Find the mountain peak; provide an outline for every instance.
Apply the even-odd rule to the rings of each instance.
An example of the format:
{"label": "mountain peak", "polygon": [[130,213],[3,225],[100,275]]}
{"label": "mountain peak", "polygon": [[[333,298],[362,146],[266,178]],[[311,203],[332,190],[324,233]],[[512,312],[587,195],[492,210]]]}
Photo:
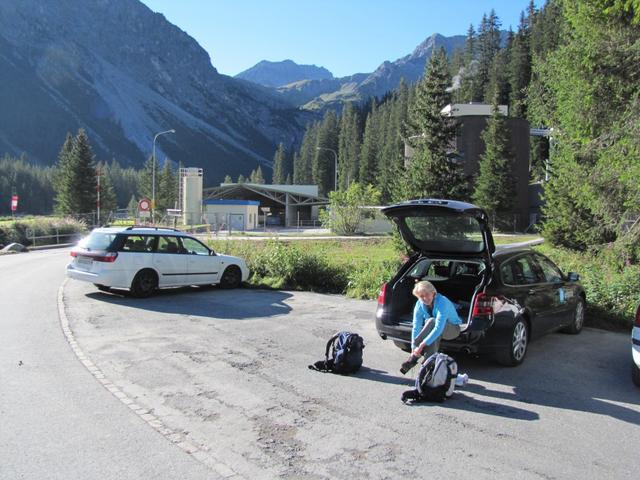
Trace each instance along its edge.
{"label": "mountain peak", "polygon": [[289,59],[285,60],[275,62],[266,60],[262,60],[254,66],[236,75],[235,77],[268,87],[279,87],[304,80],[318,80],[333,79],[332,73],[324,67],[319,67],[315,65],[299,65]]}

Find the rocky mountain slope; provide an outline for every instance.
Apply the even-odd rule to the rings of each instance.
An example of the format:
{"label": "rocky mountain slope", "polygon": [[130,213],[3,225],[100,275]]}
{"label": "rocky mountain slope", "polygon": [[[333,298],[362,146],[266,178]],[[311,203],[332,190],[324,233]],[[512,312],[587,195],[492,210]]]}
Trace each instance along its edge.
{"label": "rocky mountain slope", "polygon": [[177,134],[162,136],[155,144],[159,160],[168,157],[185,165],[203,167],[208,184],[219,181],[227,174],[246,174],[258,165],[270,166],[277,142],[289,144],[299,139],[307,117],[273,94],[242,81],[218,74],[207,53],[191,37],[137,0],[1,0],[0,10],[0,154],[22,155],[43,164],[53,164],[67,132],[83,128],[87,131],[98,160],[116,159],[123,165],[140,166],[151,153],[154,133],[174,128]]}
{"label": "rocky mountain slope", "polygon": [[[440,47],[444,48],[448,55],[452,54],[456,48],[463,48],[466,36],[445,37],[438,34],[433,34],[415,48],[413,52],[393,62],[386,61],[382,64],[372,73],[361,73],[346,77],[336,78],[315,79],[308,77],[283,86],[276,87],[276,92],[283,98],[297,106],[302,106],[306,109],[313,110],[339,106],[343,102],[364,100],[372,96],[381,96],[397,87],[403,77],[408,84],[416,81],[422,76],[426,64],[434,51]],[[268,87],[275,87],[271,84],[263,83],[259,78],[247,79]],[[278,76],[273,70],[283,67],[279,65],[272,65],[272,76]]]}
{"label": "rocky mountain slope", "polygon": [[293,83],[302,80],[320,80],[333,79],[333,75],[325,68],[312,65],[299,65],[291,60],[286,60],[279,62],[272,62],[264,60],[260,62],[251,68],[236,75],[235,77],[265,86],[270,87],[279,87]]}

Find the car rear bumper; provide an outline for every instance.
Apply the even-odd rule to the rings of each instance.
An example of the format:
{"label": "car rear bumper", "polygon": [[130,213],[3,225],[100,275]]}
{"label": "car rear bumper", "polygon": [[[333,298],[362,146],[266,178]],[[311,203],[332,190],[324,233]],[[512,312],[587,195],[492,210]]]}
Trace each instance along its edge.
{"label": "car rear bumper", "polygon": [[92,272],[76,268],[72,262],[66,266],[66,276],[73,279],[106,286],[120,288],[130,288],[130,283],[125,282],[123,272],[117,271],[104,271]]}

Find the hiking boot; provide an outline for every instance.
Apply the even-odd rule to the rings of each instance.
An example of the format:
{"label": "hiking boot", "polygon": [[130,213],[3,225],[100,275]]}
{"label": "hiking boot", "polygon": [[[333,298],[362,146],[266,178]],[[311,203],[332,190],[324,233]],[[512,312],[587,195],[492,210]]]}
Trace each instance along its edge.
{"label": "hiking boot", "polygon": [[403,375],[405,374],[417,364],[419,360],[419,357],[412,355],[411,355],[407,361],[403,362],[401,366],[400,371]]}

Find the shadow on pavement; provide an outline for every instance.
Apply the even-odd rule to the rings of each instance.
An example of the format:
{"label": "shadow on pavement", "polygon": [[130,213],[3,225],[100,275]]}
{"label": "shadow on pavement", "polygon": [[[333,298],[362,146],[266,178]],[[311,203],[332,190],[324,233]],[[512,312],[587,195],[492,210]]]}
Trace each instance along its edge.
{"label": "shadow on pavement", "polygon": [[235,320],[282,315],[286,315],[291,311],[291,307],[285,301],[292,296],[290,293],[278,291],[235,289],[231,290],[225,290],[213,287],[204,288],[194,287],[181,287],[181,288],[161,290],[152,297],[142,299],[129,296],[125,291],[119,292],[115,291],[111,293],[92,292],[85,295],[90,299],[120,306],[162,313],[176,314],[205,317],[226,320]]}
{"label": "shadow on pavement", "polygon": [[[598,331],[585,332],[577,336],[554,334],[548,336],[532,345],[523,364],[515,368],[505,368],[492,363],[489,359],[457,355],[459,372],[466,372],[470,378],[469,382],[460,392],[468,391],[479,396],[556,408],[601,414],[636,425],[640,424],[640,408],[630,408],[619,403],[638,405],[639,393],[631,382],[629,372],[629,345],[621,336]],[[474,398],[464,402],[467,409],[478,403]],[[477,380],[494,384],[496,388],[479,384]],[[501,405],[504,410],[512,407]],[[484,413],[493,413],[482,408]]]}

